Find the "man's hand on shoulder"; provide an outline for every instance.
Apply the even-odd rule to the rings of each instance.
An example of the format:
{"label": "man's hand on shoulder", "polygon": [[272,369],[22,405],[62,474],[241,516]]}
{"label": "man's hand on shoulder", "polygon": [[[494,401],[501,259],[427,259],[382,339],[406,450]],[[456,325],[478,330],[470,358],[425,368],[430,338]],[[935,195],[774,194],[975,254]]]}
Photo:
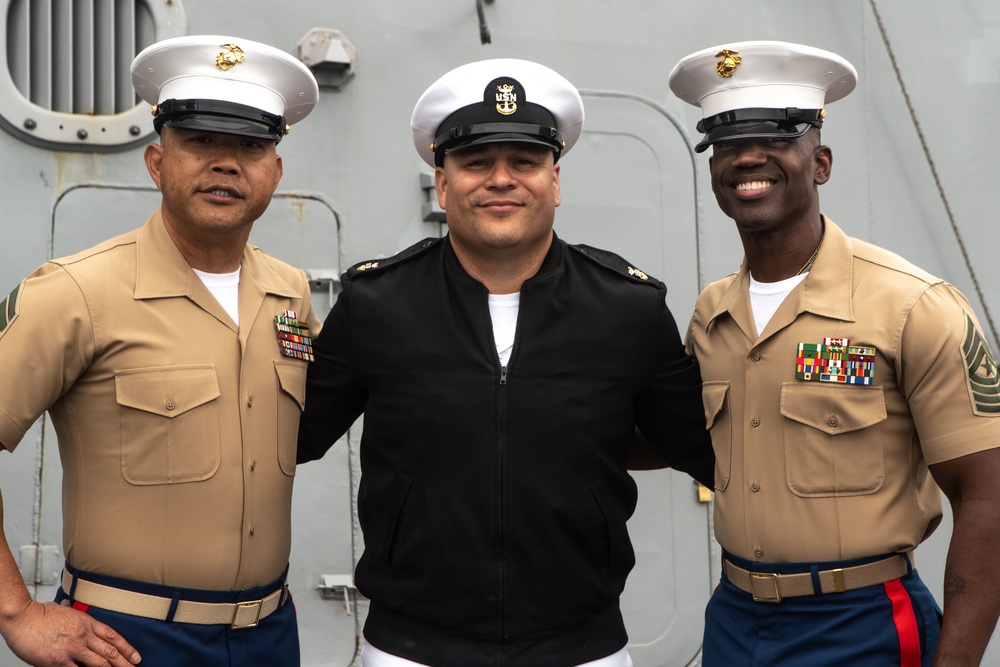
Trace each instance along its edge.
{"label": "man's hand on shoulder", "polygon": [[37,667],[85,665],[89,667],[126,667],[139,663],[141,658],[136,650],[110,627],[71,607],[65,602],[61,604],[30,601],[17,615],[8,618],[3,628],[3,635],[10,649],[22,660]]}

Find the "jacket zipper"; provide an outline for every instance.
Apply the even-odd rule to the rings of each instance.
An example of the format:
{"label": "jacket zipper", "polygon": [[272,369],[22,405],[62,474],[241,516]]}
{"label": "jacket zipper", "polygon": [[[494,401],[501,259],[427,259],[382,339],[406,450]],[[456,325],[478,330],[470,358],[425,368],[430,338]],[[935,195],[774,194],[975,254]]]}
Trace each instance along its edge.
{"label": "jacket zipper", "polygon": [[498,448],[499,501],[498,505],[500,532],[500,586],[501,590],[500,627],[499,637],[500,649],[497,664],[501,665],[506,664],[505,655],[505,634],[507,601],[506,588],[506,574],[504,566],[504,560],[507,551],[505,517],[505,473],[504,468],[507,403],[506,389],[508,368],[505,364],[500,366],[500,388],[498,398],[498,422],[499,428],[497,444]]}
{"label": "jacket zipper", "polygon": [[[500,552],[501,556],[500,571],[501,606],[500,612],[499,653],[496,665],[507,665],[505,636],[507,599],[506,592],[506,579],[503,561],[507,552],[505,516],[504,512],[505,492],[505,479],[504,468],[507,404],[508,367],[516,349],[521,312],[519,306],[519,311],[515,321],[515,329],[514,342],[507,364],[501,364],[498,353],[496,358],[500,368],[499,388],[497,409],[499,429],[497,443],[499,498]],[[492,336],[495,349],[496,345],[495,336]]]}

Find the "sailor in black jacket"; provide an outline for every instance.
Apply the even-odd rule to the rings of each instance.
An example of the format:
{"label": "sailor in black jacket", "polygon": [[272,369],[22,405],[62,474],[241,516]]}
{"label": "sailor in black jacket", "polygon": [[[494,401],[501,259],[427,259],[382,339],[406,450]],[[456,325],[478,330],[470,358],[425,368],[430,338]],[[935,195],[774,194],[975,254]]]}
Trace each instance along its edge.
{"label": "sailor in black jacket", "polygon": [[299,461],[318,459],[364,412],[358,508],[366,546],[355,575],[359,590],[371,600],[362,665],[509,666],[571,667],[596,660],[607,666],[630,665],[618,599],[635,559],[625,524],[636,505],[636,486],[626,469],[637,426],[665,463],[710,484],[714,457],[705,431],[699,371],[685,350],[665,301],[666,287],[610,252],[563,243],[551,230],[559,200],[559,156],[570,148],[582,131],[583,107],[577,90],[553,70],[525,61],[492,59],[455,69],[425,91],[413,113],[417,151],[436,168],[437,193],[448,218],[449,236],[424,241],[389,259],[358,264],[343,275],[343,290],[315,344],[300,432]]}

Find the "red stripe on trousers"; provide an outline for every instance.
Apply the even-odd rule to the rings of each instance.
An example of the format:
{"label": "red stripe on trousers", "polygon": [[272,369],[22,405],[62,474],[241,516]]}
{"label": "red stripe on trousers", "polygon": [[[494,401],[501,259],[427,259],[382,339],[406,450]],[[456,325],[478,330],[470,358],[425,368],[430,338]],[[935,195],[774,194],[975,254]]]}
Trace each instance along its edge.
{"label": "red stripe on trousers", "polygon": [[892,604],[893,618],[899,640],[900,650],[900,667],[921,667],[921,660],[919,631],[909,595],[899,579],[883,583],[886,593]]}

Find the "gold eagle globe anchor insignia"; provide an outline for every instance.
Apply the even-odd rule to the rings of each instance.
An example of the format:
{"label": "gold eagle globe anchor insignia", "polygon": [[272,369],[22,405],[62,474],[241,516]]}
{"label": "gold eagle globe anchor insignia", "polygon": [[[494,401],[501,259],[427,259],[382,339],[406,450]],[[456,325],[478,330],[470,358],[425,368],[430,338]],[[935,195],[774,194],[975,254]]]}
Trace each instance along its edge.
{"label": "gold eagle globe anchor insignia", "polygon": [[728,49],[724,49],[715,55],[721,59],[716,66],[716,70],[721,77],[727,78],[733,76],[736,70],[743,60],[736,51],[731,51]]}
{"label": "gold eagle globe anchor insignia", "polygon": [[220,47],[227,50],[218,54],[214,60],[218,68],[226,72],[245,60],[245,53],[240,47],[234,44],[225,44]]}

